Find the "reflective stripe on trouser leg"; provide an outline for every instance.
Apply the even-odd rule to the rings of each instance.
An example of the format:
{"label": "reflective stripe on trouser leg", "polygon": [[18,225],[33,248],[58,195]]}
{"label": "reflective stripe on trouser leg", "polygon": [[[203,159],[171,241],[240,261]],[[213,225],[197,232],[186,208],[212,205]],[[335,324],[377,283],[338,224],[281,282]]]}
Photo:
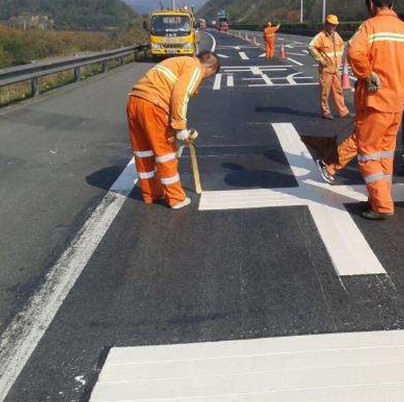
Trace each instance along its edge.
{"label": "reflective stripe on trouser leg", "polygon": [[320,73],[319,79],[320,89],[320,100],[321,112],[323,116],[326,115],[330,114],[331,112],[329,105],[329,97],[331,89],[332,81],[332,74],[326,73]]}
{"label": "reflective stripe on trouser leg", "polygon": [[186,195],[183,189],[180,181],[180,177],[178,171],[178,160],[175,155],[176,148],[175,144],[170,144],[169,147],[170,147],[169,152],[165,152],[165,153],[156,157],[156,165],[157,169],[161,182],[165,196],[167,202],[169,206],[173,206],[183,201],[186,197]]}
{"label": "reflective stripe on trouser leg", "polygon": [[349,112],[349,111],[345,104],[344,98],[341,81],[341,77],[340,74],[332,74],[333,76],[331,87],[331,91],[333,95],[334,103],[335,101],[336,108],[340,116],[346,116]]}
{"label": "reflective stripe on trouser leg", "polygon": [[147,103],[141,99],[134,97],[129,97],[128,101],[127,110],[129,132],[129,136],[134,154],[135,158],[135,162],[139,180],[138,182],[143,199],[146,203],[150,203],[162,197],[163,193],[160,181],[156,174],[155,154],[151,146],[147,133],[147,116],[148,114]]}
{"label": "reflective stripe on trouser leg", "polygon": [[396,138],[401,118],[401,113],[385,113],[369,108],[358,113],[356,128],[357,132],[358,152],[358,163],[362,176],[365,181],[369,195],[369,202],[373,210],[382,213],[389,213],[394,212],[394,206],[392,198],[392,179],[393,171],[394,151],[396,143]]}

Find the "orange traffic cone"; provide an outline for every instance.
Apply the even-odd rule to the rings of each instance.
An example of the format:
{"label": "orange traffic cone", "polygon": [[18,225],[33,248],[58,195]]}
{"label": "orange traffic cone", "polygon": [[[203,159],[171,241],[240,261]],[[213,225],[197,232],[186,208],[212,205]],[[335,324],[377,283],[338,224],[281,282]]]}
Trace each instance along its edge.
{"label": "orange traffic cone", "polygon": [[280,59],[285,59],[287,58],[284,44],[282,44],[281,47],[280,52],[280,56],[279,54]]}
{"label": "orange traffic cone", "polygon": [[253,36],[253,38],[252,43],[254,47],[258,47],[258,45],[257,40],[255,36]]}
{"label": "orange traffic cone", "polygon": [[342,76],[341,79],[342,89],[347,90],[353,89],[352,88],[349,75],[348,67],[348,63],[346,58],[345,58],[343,66]]}

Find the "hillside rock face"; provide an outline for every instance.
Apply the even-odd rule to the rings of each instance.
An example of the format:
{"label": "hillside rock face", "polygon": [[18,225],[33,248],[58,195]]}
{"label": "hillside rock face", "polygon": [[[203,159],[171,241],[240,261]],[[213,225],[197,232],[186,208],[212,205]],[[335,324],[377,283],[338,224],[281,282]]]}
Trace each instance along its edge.
{"label": "hillside rock face", "polygon": [[[256,24],[264,23],[267,19],[294,22],[300,22],[300,0],[209,0],[201,9],[198,14],[211,20],[216,19],[217,11],[224,9],[228,12],[233,23]],[[342,21],[356,21],[365,19],[367,15],[364,0],[327,0],[327,13],[337,14]],[[319,0],[304,0],[304,20],[307,22],[314,22],[319,23],[322,19],[322,13],[323,1]],[[394,4],[397,11],[404,12],[404,0],[396,0]]]}
{"label": "hillside rock face", "polygon": [[7,21],[18,16],[23,14],[34,15],[43,15],[52,18],[55,22],[55,27],[61,29],[76,29],[103,30],[112,27],[118,27],[134,18],[137,14],[126,4],[120,0],[0,0],[0,21]]}

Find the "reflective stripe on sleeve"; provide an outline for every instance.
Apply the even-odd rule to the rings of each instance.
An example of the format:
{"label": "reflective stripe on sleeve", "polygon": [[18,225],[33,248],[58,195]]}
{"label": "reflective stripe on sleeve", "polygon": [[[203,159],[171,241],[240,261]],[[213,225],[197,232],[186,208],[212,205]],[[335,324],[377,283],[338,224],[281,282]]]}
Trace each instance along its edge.
{"label": "reflective stripe on sleeve", "polygon": [[403,42],[404,44],[404,34],[395,33],[391,32],[380,32],[375,34],[369,35],[369,42],[372,43],[380,41],[384,41]]}
{"label": "reflective stripe on sleeve", "polygon": [[394,157],[394,151],[381,151],[383,152],[378,152],[373,154],[367,155],[358,155],[358,160],[359,162],[374,161],[382,159],[393,159]]}
{"label": "reflective stripe on sleeve", "polygon": [[149,151],[135,151],[134,154],[136,158],[145,158],[154,156],[154,152],[151,150],[147,150]]}
{"label": "reflective stripe on sleeve", "polygon": [[196,84],[201,74],[201,72],[199,68],[197,68],[194,72],[191,78],[190,82],[186,91],[186,95],[184,99],[183,111],[182,112],[182,117],[184,121],[187,121],[186,114],[187,116],[187,111],[190,93],[191,95],[194,91],[196,86]]}
{"label": "reflective stripe on sleeve", "polygon": [[176,83],[176,82],[178,79],[176,75],[169,69],[166,67],[159,65],[155,67],[152,69],[163,73],[172,83]]}
{"label": "reflective stripe on sleeve", "polygon": [[167,162],[172,160],[176,159],[176,153],[171,153],[169,154],[163,155],[155,158],[156,162],[161,163]]}
{"label": "reflective stripe on sleeve", "polygon": [[170,185],[176,183],[180,181],[180,177],[179,174],[177,174],[174,176],[165,178],[161,178],[161,183],[164,185]]}
{"label": "reflective stripe on sleeve", "polygon": [[149,172],[138,172],[138,175],[140,179],[150,179],[154,177],[155,177],[156,173],[155,171],[151,171]]}

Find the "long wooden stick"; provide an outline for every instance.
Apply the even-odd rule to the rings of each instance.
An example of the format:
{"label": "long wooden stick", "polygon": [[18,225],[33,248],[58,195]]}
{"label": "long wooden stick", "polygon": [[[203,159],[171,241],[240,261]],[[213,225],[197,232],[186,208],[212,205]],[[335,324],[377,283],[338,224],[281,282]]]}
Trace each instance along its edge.
{"label": "long wooden stick", "polygon": [[191,164],[194,178],[195,186],[195,190],[196,194],[200,194],[202,193],[202,189],[201,184],[200,175],[198,166],[196,153],[194,145],[191,142],[189,145],[191,160]]}

